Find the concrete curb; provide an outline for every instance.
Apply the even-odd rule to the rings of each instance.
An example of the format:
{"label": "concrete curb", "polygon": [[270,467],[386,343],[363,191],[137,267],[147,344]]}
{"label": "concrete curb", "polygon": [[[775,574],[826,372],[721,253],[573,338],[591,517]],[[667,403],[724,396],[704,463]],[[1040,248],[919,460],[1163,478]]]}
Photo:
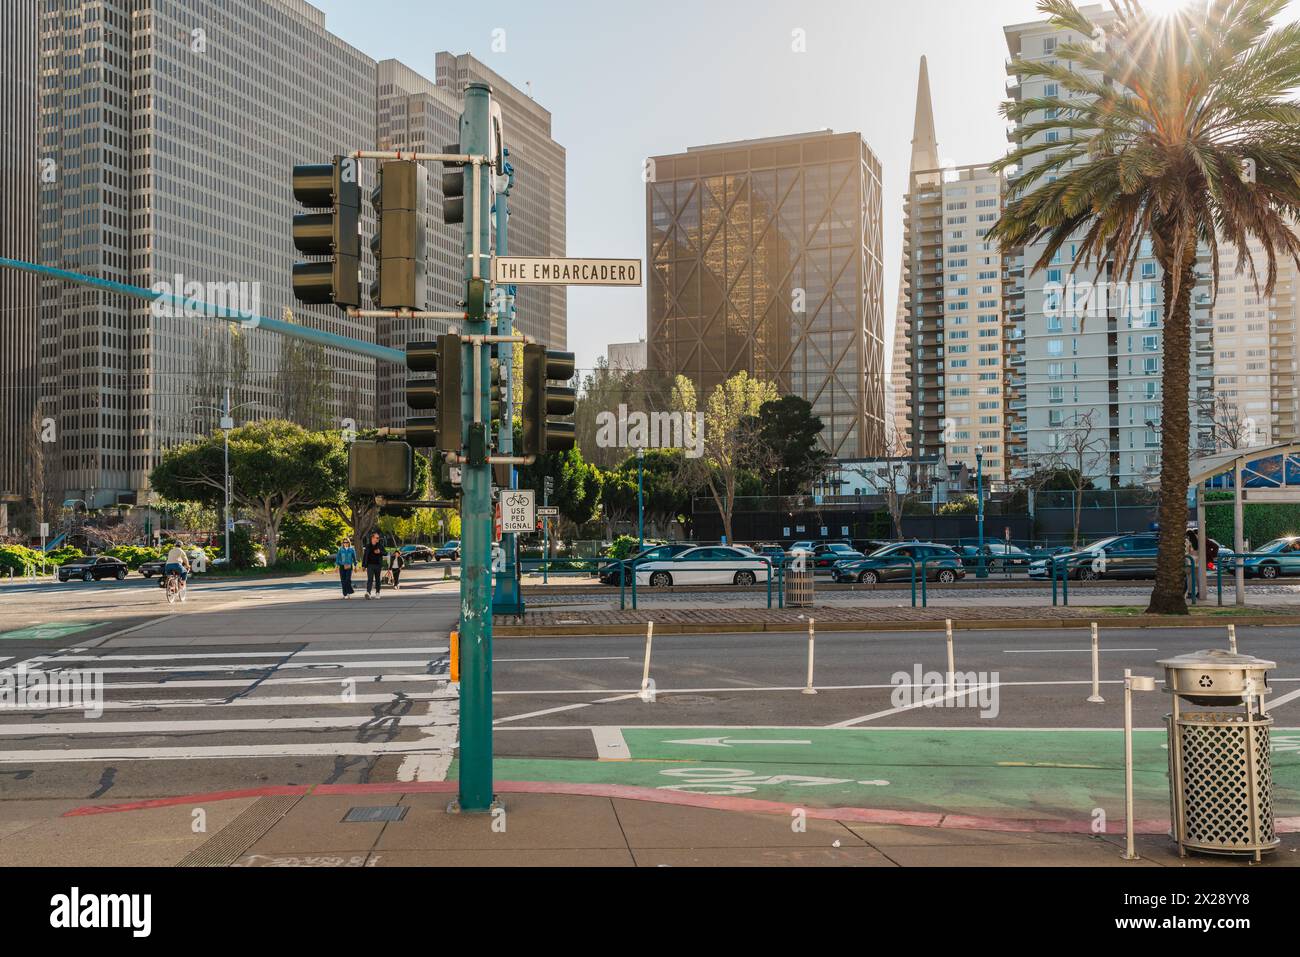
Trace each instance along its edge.
{"label": "concrete curb", "polygon": [[[1096,621],[1100,628],[1221,628],[1227,624],[1243,626],[1300,626],[1300,615],[1195,617],[1175,621],[1161,616],[1142,615],[1129,617],[1089,617],[1085,614],[1074,618],[953,620],[954,628],[961,630],[1037,630],[1080,627]],[[634,622],[552,625],[510,625],[493,623],[494,638],[513,638],[645,636],[645,621]],[[801,630],[799,622],[768,622],[752,621],[684,623],[655,620],[655,634],[720,634],[789,633]],[[880,632],[944,630],[946,618],[909,621],[825,621],[818,618],[817,629],[822,632]]]}

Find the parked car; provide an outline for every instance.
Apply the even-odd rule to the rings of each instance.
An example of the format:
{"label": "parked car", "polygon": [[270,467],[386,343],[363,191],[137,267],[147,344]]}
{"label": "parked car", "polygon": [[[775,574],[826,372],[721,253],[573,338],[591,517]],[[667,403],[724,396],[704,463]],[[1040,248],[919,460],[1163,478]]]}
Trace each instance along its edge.
{"label": "parked car", "polygon": [[431,562],[434,561],[434,550],[430,546],[419,544],[408,544],[400,547],[400,551],[403,558],[408,564],[417,561]]}
{"label": "parked car", "polygon": [[[1246,576],[1264,579],[1274,579],[1284,575],[1300,574],[1300,537],[1285,537],[1271,541],[1242,559],[1242,566]],[[1219,554],[1220,560],[1232,556],[1222,548]]]}
{"label": "parked car", "polygon": [[58,570],[58,580],[65,583],[75,577],[87,582],[109,578],[125,580],[129,572],[128,566],[121,560],[107,556],[92,556],[64,563]]}
{"label": "parked car", "polygon": [[816,545],[812,554],[812,563],[815,570],[829,570],[839,562],[863,558],[863,553],[844,543],[835,542]]}
{"label": "parked car", "polygon": [[599,567],[597,574],[601,584],[614,585],[619,584],[619,573],[622,572],[624,584],[630,586],[632,582],[632,568],[644,562],[668,559],[695,546],[690,543],[677,542],[652,545],[635,554],[620,560],[613,560]]}
{"label": "parked car", "polygon": [[869,584],[888,581],[910,581],[914,573],[919,578],[923,570],[928,580],[946,583],[952,583],[965,577],[966,571],[961,558],[951,546],[934,543],[909,542],[889,545],[865,557],[836,564],[832,570],[832,580],[843,583],[854,582]]}
{"label": "parked car", "polygon": [[155,575],[162,575],[166,563],[161,559],[156,561],[147,561],[141,564],[138,568],[139,573],[146,578],[151,578]]}
{"label": "parked car", "polygon": [[793,555],[799,553],[810,555],[813,553],[816,543],[809,540],[801,540],[793,543],[788,550],[788,554]]}
{"label": "parked car", "polygon": [[[1020,566],[1027,566],[1031,560],[1030,554],[1017,546],[1002,542],[986,542],[983,547],[985,567],[1003,570],[1009,567]],[[978,567],[980,550],[979,545],[961,545],[957,550],[968,567]]]}
{"label": "parked car", "polygon": [[637,564],[635,570],[638,584],[656,587],[668,587],[674,585],[720,584],[751,585],[768,580],[769,564],[751,552],[728,546],[695,546],[668,558]]}
{"label": "parked car", "polygon": [[779,544],[760,544],[756,550],[758,555],[772,561],[774,567],[779,566],[785,563],[787,558],[785,550]]}
{"label": "parked car", "polygon": [[[1063,552],[1055,556],[1058,574],[1062,574],[1061,563],[1068,565],[1070,577],[1079,580],[1154,578],[1158,549],[1158,534],[1154,532],[1123,534],[1102,539],[1080,549]],[[1046,558],[1032,561],[1028,570],[1030,578],[1045,579],[1050,577],[1050,565]],[[1219,560],[1231,558],[1232,552],[1211,539],[1206,539],[1217,547]]]}
{"label": "parked car", "polygon": [[455,562],[460,560],[460,540],[450,540],[432,552],[435,561],[449,560]]}

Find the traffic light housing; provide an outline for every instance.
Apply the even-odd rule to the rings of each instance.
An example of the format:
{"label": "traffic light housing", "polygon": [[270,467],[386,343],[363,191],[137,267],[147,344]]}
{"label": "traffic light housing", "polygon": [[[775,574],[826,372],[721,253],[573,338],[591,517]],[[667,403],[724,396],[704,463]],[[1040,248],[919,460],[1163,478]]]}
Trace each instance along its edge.
{"label": "traffic light housing", "polygon": [[[442,175],[443,215],[445,225],[464,224],[465,202],[465,168],[468,164],[462,161],[444,161],[444,171]],[[445,146],[445,154],[461,154],[459,143]]]}
{"label": "traffic light housing", "polygon": [[321,261],[296,262],[292,268],[292,287],[295,298],[304,303],[315,305],[332,303],[341,307],[360,307],[360,191],[357,161],[351,157],[335,156],[331,164],[311,164],[295,166],[291,175],[294,198],[307,209],[328,211],[296,214],[293,219],[292,232],[295,249],[308,256],[320,257]]}
{"label": "traffic light housing", "polygon": [[406,347],[406,365],[411,372],[432,373],[431,377],[407,380],[407,404],[413,409],[432,414],[408,419],[405,428],[407,441],[419,448],[436,448],[446,452],[458,452],[461,446],[461,386],[462,378],[461,347],[459,337],[453,334],[445,334],[434,340],[408,343]]}
{"label": "traffic light housing", "polygon": [[426,175],[419,162],[402,160],[380,165],[378,182],[370,197],[376,216],[376,229],[370,244],[374,256],[376,276],[370,290],[370,297],[376,308],[423,310],[426,304],[425,233],[422,219],[426,193]]}
{"label": "traffic light housing", "polygon": [[549,380],[571,381],[577,368],[574,353],[548,350],[540,344],[524,345],[524,385],[521,411],[523,451],[524,455],[539,455],[573,448],[577,436],[573,422],[556,420],[551,416],[567,416],[573,414],[576,404],[576,391],[573,387],[548,384]]}
{"label": "traffic light housing", "polygon": [[349,491],[354,494],[365,495],[380,495],[405,499],[413,493],[415,486],[415,473],[413,448],[408,442],[356,440],[349,445]]}

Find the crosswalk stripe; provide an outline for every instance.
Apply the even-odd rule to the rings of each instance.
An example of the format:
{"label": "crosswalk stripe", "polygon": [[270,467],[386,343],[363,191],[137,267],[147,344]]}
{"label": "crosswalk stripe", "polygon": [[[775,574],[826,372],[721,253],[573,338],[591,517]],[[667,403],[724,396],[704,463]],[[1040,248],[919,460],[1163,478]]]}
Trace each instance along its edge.
{"label": "crosswalk stripe", "polygon": [[327,657],[360,654],[401,654],[422,655],[448,653],[449,647],[436,647],[384,648],[361,648],[353,650],[331,649],[273,652],[232,652],[199,654],[194,653],[132,655],[49,655],[32,657],[28,662],[105,661],[136,661],[200,659],[277,658]]}
{"label": "crosswalk stripe", "polygon": [[[345,701],[340,695],[312,696],[242,697],[233,699],[219,698],[172,699],[135,699],[120,701],[105,701],[97,706],[105,710],[143,710],[152,708],[165,709],[245,707],[297,707],[327,705],[366,705],[390,703],[403,700],[418,701],[459,700],[454,692],[395,692],[384,694],[356,695]],[[84,705],[55,707],[31,705],[22,707],[0,709],[0,716],[9,713],[40,713],[60,711],[84,711]]]}
{"label": "crosswalk stripe", "polygon": [[88,734],[156,734],[169,733],[179,735],[218,732],[286,730],[309,730],[327,728],[354,728],[380,722],[387,727],[420,727],[438,724],[440,715],[406,716],[376,716],[372,714],[359,716],[243,719],[210,719],[123,722],[87,721],[69,724],[0,724],[0,736],[9,737],[50,736],[72,736]]}
{"label": "crosswalk stripe", "polygon": [[21,764],[145,760],[197,760],[316,756],[370,756],[388,754],[439,754],[439,747],[420,741],[362,743],[354,742],[259,745],[226,745],[158,747],[137,748],[112,746],[91,749],[0,751],[0,764]]}
{"label": "crosswalk stripe", "polygon": [[[200,672],[278,671],[296,669],[322,669],[329,668],[340,671],[368,668],[415,668],[427,666],[431,661],[413,660],[409,661],[372,660],[351,662],[345,661],[289,661],[281,663],[217,664],[207,665],[201,664],[169,666],[142,665],[134,667],[108,668],[97,667],[84,670],[102,674]],[[44,665],[57,664],[57,659],[42,663],[41,668],[32,670],[51,670]]]}
{"label": "crosswalk stripe", "polygon": [[[325,677],[300,677],[268,678],[256,681],[257,687],[313,685],[338,685],[347,679],[359,686],[365,684],[385,684],[398,681],[405,683],[409,682],[450,681],[449,673],[403,673],[378,672],[368,675],[353,675],[342,678],[337,676]],[[220,679],[190,679],[159,682],[104,682],[105,689],[140,690],[144,689],[231,688],[244,688],[253,683],[255,679],[224,680]]]}

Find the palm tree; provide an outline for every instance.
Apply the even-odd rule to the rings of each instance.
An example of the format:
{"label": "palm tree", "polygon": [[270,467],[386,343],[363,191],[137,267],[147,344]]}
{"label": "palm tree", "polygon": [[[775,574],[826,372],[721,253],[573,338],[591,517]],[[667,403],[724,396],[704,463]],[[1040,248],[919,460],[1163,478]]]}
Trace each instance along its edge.
{"label": "palm tree", "polygon": [[1300,263],[1300,242],[1291,226],[1300,210],[1300,106],[1288,94],[1300,84],[1300,24],[1272,27],[1287,0],[1196,0],[1181,12],[1161,17],[1145,11],[1138,0],[1110,0],[1111,16],[1094,24],[1069,0],[1040,0],[1039,7],[1056,27],[1076,32],[1082,39],[1057,46],[1054,62],[1016,59],[1011,68],[1022,77],[1055,83],[1060,93],[1006,104],[1003,115],[1020,123],[1021,144],[995,167],[1019,169],[1007,207],[989,235],[1006,246],[1046,242],[1034,270],[1044,269],[1067,241],[1078,245],[1075,267],[1096,267],[1119,280],[1130,280],[1146,239],[1162,270],[1164,317],[1160,531],[1156,578],[1148,612],[1185,615],[1185,492],[1189,483],[1191,307],[1198,255],[1208,251],[1217,283],[1220,240],[1238,250],[1258,290],[1261,279],[1246,249],[1249,238],[1260,240],[1267,260],[1263,295],[1272,294],[1280,255]]}

